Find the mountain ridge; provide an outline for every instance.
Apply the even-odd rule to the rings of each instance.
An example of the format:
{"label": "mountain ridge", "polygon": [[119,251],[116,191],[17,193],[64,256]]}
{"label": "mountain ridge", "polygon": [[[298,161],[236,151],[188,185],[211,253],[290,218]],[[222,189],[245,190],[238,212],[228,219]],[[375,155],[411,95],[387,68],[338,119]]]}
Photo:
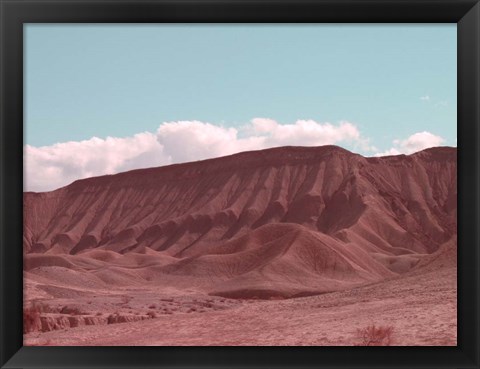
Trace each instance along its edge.
{"label": "mountain ridge", "polygon": [[[318,147],[286,147],[236,154],[230,156],[157,168],[141,169],[118,174],[80,180],[60,189],[45,193],[24,193],[24,253],[28,255],[41,254],[51,263],[55,254],[75,265],[75,258],[96,250],[103,250],[124,256],[148,253],[152,259],[158,258],[159,266],[146,268],[150,279],[184,286],[185,278],[196,278],[195,286],[208,292],[229,296],[287,296],[346,288],[353,285],[376,281],[409,271],[425,255],[434,253],[454,238],[456,248],[456,149],[444,147],[428,149],[411,155],[366,158],[334,146]],[[310,260],[304,261],[303,254],[312,255]],[[231,274],[231,270],[241,270],[240,274]],[[319,269],[311,265],[324,266]]]}
{"label": "mountain ridge", "polygon": [[456,152],[456,147],[442,146],[429,148],[407,155],[408,154],[391,155],[379,157],[366,157],[352,152],[339,146],[333,145],[325,145],[323,146],[313,146],[309,147],[301,146],[287,146],[277,147],[260,150],[245,151],[224,156],[181,163],[177,163],[156,167],[134,169],[123,172],[90,177],[76,180],[65,186],[49,191],[26,191],[23,193],[33,194],[50,193],[66,187],[92,180],[94,177],[98,180],[106,180],[111,178],[120,177],[136,174],[148,174],[160,171],[166,171],[184,169],[189,169],[193,167],[206,166],[213,164],[254,156],[259,154],[263,155],[263,159],[267,158],[277,161],[286,158],[277,156],[279,154],[290,155],[294,153],[308,155],[307,157],[300,157],[296,160],[317,159],[323,155],[335,152],[371,161],[391,160],[397,157],[412,157],[424,155],[430,153],[437,153]]}

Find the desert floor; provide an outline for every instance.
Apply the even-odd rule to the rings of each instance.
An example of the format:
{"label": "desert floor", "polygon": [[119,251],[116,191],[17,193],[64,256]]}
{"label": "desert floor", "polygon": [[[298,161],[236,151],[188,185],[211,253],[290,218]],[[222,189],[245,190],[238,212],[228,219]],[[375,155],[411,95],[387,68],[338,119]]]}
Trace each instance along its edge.
{"label": "desert floor", "polygon": [[[43,332],[37,331],[24,335],[25,345],[129,345],[296,345],[337,346],[362,344],[356,330],[372,325],[393,327],[392,345],[456,345],[457,318],[456,301],[456,268],[446,268],[418,275],[411,275],[349,290],[313,296],[281,300],[238,300],[200,294],[193,292],[132,288],[111,291],[101,290],[76,292],[74,288],[64,289],[64,297],[48,301],[49,308],[55,312],[42,314],[52,320],[67,317],[72,321],[91,316],[92,325],[82,325]],[[26,279],[27,290],[41,300],[41,294],[36,282]]]}

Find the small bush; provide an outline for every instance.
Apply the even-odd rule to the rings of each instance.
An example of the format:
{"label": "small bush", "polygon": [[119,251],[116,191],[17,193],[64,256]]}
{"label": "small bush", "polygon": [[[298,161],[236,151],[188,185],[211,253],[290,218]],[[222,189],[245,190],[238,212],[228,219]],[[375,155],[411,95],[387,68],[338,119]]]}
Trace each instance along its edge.
{"label": "small bush", "polygon": [[113,313],[115,314],[110,314],[107,318],[107,324],[111,324],[118,323],[119,317],[119,316],[118,312]]}
{"label": "small bush", "polygon": [[81,315],[83,314],[79,308],[71,306],[64,306],[60,311],[61,314],[79,315]]}
{"label": "small bush", "polygon": [[30,306],[24,307],[23,312],[23,333],[27,333],[39,330],[41,329],[41,325],[40,314],[45,312],[49,312],[50,308],[46,305],[34,301]]}
{"label": "small bush", "polygon": [[154,311],[151,311],[147,312],[147,315],[151,318],[156,318],[157,316],[157,315]]}
{"label": "small bush", "polygon": [[23,333],[28,333],[33,331],[38,330],[39,323],[40,319],[40,311],[35,309],[34,307],[28,307],[23,310]]}
{"label": "small bush", "polygon": [[31,307],[33,307],[41,313],[53,313],[57,312],[57,309],[55,309],[46,304],[39,301],[34,301],[36,300],[32,301]]}
{"label": "small bush", "polygon": [[369,326],[362,329],[357,329],[357,337],[360,341],[360,345],[359,343],[358,346],[390,346],[392,343],[392,337],[394,329],[393,326],[375,326],[375,323]]}

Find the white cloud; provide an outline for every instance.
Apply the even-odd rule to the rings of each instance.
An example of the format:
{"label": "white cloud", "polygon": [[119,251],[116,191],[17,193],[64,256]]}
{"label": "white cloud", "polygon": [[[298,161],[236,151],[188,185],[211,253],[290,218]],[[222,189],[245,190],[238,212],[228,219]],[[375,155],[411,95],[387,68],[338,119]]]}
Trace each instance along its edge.
{"label": "white cloud", "polygon": [[355,124],[344,121],[336,125],[329,123],[319,123],[312,120],[299,120],[292,124],[281,124],[272,119],[256,118],[240,129],[224,127],[198,121],[188,121],[166,122],[160,125],[155,133],[147,132],[124,138],[108,137],[104,139],[94,137],[88,140],[65,142],[43,147],[25,146],[25,191],[48,191],[68,184],[77,179],[116,173],[132,169],[150,167],[198,160],[232,154],[237,152],[289,145],[310,146],[319,146],[329,144],[348,144],[366,150],[375,149],[368,145],[368,139],[363,138]]}
{"label": "white cloud", "polygon": [[299,120],[292,124],[280,124],[273,120],[269,119],[256,118],[252,120],[252,128],[255,134],[264,136],[266,147],[291,145],[316,146],[330,144],[343,141],[349,141],[351,142],[360,140],[360,133],[354,124],[347,122],[342,122],[337,126],[327,123],[320,124],[312,120]]}
{"label": "white cloud", "polygon": [[405,154],[409,154],[426,149],[426,148],[439,146],[445,142],[443,138],[426,131],[422,131],[414,134],[403,140],[399,139],[394,140],[393,143],[394,146],[387,151],[375,154],[375,156],[383,156]]}
{"label": "white cloud", "polygon": [[106,174],[111,174],[131,169],[160,165],[166,163],[162,148],[155,134],[146,132],[137,134],[131,137],[123,138],[108,137],[104,139],[94,137],[88,140],[59,143],[50,146],[38,147],[28,145],[24,146],[24,166],[25,178],[24,189],[31,191],[42,191],[51,190],[65,185],[77,179]]}
{"label": "white cloud", "polygon": [[420,100],[425,101],[430,101],[430,96],[428,95],[424,95],[426,96],[422,96],[421,95]]}
{"label": "white cloud", "polygon": [[157,139],[164,149],[163,152],[171,162],[176,163],[192,161],[227,155],[242,151],[254,150],[265,147],[264,138],[262,137],[252,136],[244,138],[239,138],[239,131],[235,128],[228,128],[198,121],[179,121],[177,122],[168,122],[161,124],[157,131]]}

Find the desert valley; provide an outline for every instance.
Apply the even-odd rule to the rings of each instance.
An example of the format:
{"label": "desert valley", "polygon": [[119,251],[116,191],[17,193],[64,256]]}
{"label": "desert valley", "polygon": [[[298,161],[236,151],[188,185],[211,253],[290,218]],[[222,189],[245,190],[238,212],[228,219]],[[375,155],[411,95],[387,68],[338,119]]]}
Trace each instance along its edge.
{"label": "desert valley", "polygon": [[[284,147],[241,153],[213,159],[83,179],[51,192],[24,192],[24,344],[29,345],[305,345],[330,346],[357,345],[457,345],[457,149],[450,147],[434,147],[414,154],[367,158],[336,146]],[[369,340],[368,329],[374,326],[388,332],[378,340]]]}

